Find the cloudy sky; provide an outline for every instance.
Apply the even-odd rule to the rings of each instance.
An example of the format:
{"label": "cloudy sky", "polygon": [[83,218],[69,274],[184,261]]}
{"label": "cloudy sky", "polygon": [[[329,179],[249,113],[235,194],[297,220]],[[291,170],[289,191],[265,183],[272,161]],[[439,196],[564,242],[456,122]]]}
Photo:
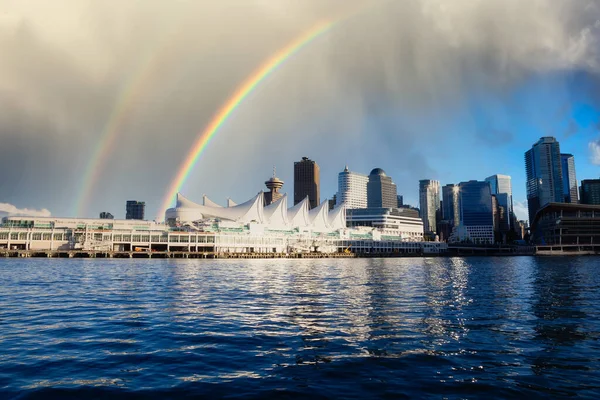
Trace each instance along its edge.
{"label": "cloudy sky", "polygon": [[347,163],[351,170],[366,173],[379,166],[394,178],[407,203],[417,204],[418,179],[438,179],[444,184],[484,178],[495,173],[512,175],[515,201],[522,205],[525,199],[523,154],[541,135],[557,136],[563,152],[575,154],[578,179],[599,178],[600,155],[600,1],[583,0],[408,0],[404,1],[292,0],[0,0],[0,201],[3,212],[35,211],[73,217],[84,186],[85,171],[116,111],[124,108],[115,138],[88,186],[90,199],[80,212],[85,216],[96,216],[102,210],[123,218],[126,199],[146,200],[148,217],[156,215],[168,187],[197,136],[240,83],[266,59],[321,20],[332,19],[362,5],[358,11],[293,56],[255,90],[234,113],[209,144],[181,191],[190,199],[201,200],[202,193],[223,204],[227,196],[240,202],[262,190],[275,164],[288,192],[293,188],[293,161],[305,155],[321,164],[322,200],[335,194],[338,174]]}

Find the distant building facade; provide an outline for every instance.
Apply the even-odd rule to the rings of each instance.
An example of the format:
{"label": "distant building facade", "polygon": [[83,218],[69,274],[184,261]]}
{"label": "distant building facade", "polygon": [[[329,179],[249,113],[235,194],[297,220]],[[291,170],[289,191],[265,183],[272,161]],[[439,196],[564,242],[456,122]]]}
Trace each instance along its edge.
{"label": "distant building facade", "polygon": [[442,217],[444,221],[448,221],[452,226],[458,226],[460,222],[459,197],[459,185],[455,184],[449,184],[442,187]]}
{"label": "distant building facade", "polygon": [[404,206],[403,195],[398,195],[397,198],[397,207],[400,208]]}
{"label": "distant building facade", "polygon": [[99,214],[99,218],[102,219],[114,219],[114,217],[111,213],[107,212],[102,212]]}
{"label": "distant building facade", "polygon": [[453,241],[468,241],[473,243],[490,244],[494,242],[494,219],[493,200],[491,190],[490,183],[486,181],[469,181],[459,183],[460,223],[453,235]]}
{"label": "distant building facade", "polygon": [[334,209],[337,203],[337,196],[335,193],[332,198],[328,200],[328,208],[330,211]]}
{"label": "distant building facade", "polygon": [[436,216],[440,209],[440,185],[438,180],[419,180],[419,187],[420,212],[424,227],[425,232],[435,232],[437,225]]}
{"label": "distant building facade", "polygon": [[[534,221],[537,211],[545,205],[551,202],[559,203],[564,201],[562,168],[559,142],[553,137],[542,137],[525,154],[527,196],[529,216],[529,221]],[[535,225],[531,224],[534,230]]]}
{"label": "distant building facade", "polygon": [[578,191],[578,187],[577,183],[575,165],[574,156],[571,154],[560,154],[561,161],[564,202],[567,203],[573,203],[575,204],[579,202]]}
{"label": "distant building facade", "polygon": [[366,209],[350,209],[346,211],[346,219],[348,227],[369,227],[379,229],[382,235],[392,235],[399,236],[406,241],[423,241],[423,224],[418,214],[415,210],[407,208],[368,208]]}
{"label": "distant building facade", "polygon": [[145,202],[135,201],[136,200],[131,200],[126,202],[126,220],[145,220]]}
{"label": "distant building facade", "polygon": [[294,163],[294,204],[298,204],[305,198],[308,196],[311,210],[320,204],[320,170],[318,164],[307,157],[302,157],[302,160]]}
{"label": "distant building facade", "polygon": [[396,184],[392,182],[392,178],[386,175],[385,171],[379,168],[374,168],[369,175],[367,186],[367,208],[397,208],[397,191]]}
{"label": "distant building facade", "polygon": [[563,251],[563,252],[585,250],[596,251],[600,250],[600,206],[594,205],[573,204],[563,203],[550,203],[540,209],[533,224],[537,227],[534,232],[533,239],[534,243],[539,246],[550,245],[552,250]]}
{"label": "distant building facade", "polygon": [[585,180],[582,180],[580,189],[581,199],[581,204],[594,205],[600,205],[600,179],[589,179]]}
{"label": "distant building facade", "polygon": [[338,189],[336,197],[336,206],[345,203],[347,209],[358,209],[367,208],[367,185],[369,180],[368,176],[350,171],[349,170],[347,165],[344,170],[338,174]]}

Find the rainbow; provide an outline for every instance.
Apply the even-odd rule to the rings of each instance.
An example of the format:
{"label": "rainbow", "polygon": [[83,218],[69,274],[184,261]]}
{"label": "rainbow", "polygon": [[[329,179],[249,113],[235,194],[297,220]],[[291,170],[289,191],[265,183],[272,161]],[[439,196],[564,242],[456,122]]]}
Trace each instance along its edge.
{"label": "rainbow", "polygon": [[223,125],[232,113],[257,86],[287,60],[308,44],[332,28],[339,19],[331,21],[324,21],[317,24],[291,42],[272,56],[250,75],[246,79],[229,98],[199,135],[192,148],[182,164],[166,194],[157,219],[163,218],[165,212],[189,176],[200,156],[209,143],[211,139]]}
{"label": "rainbow", "polygon": [[79,192],[75,199],[74,211],[76,216],[82,215],[84,208],[88,203],[92,190],[95,186],[103,166],[112,150],[118,133],[120,133],[131,117],[136,107],[145,93],[145,89],[150,88],[152,83],[158,76],[164,63],[172,58],[168,56],[176,33],[182,33],[174,28],[158,43],[155,51],[149,51],[139,64],[133,77],[121,88],[117,100],[101,133],[99,141],[88,162],[83,174]]}

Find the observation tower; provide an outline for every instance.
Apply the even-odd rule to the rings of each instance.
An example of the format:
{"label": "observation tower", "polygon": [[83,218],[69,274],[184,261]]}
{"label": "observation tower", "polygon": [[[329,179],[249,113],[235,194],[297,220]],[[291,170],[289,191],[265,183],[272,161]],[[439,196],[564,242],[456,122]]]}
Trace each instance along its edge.
{"label": "observation tower", "polygon": [[269,190],[269,192],[264,193],[265,205],[268,205],[276,201],[283,196],[279,191],[285,183],[283,181],[276,177],[276,171],[274,166],[273,171],[273,175],[270,179],[265,182],[265,184]]}

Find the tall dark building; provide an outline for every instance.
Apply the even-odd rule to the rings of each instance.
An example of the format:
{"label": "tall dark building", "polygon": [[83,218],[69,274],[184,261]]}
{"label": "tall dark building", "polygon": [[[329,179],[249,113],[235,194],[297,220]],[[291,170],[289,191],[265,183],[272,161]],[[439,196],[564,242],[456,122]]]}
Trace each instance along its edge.
{"label": "tall dark building", "polygon": [[600,179],[588,179],[581,181],[580,193],[581,197],[581,204],[594,205],[600,205]]}
{"label": "tall dark building", "polygon": [[367,208],[398,208],[397,188],[391,177],[387,176],[384,170],[376,168],[371,171],[367,185]]}
{"label": "tall dark building", "polygon": [[102,212],[99,214],[99,218],[102,219],[114,219],[114,217],[111,213],[107,212]]}
{"label": "tall dark building", "polygon": [[302,157],[302,160],[294,163],[294,204],[297,204],[308,196],[311,209],[317,207],[320,203],[320,170],[318,164],[307,157]]}
{"label": "tall dark building", "polygon": [[451,226],[458,226],[460,222],[459,199],[459,185],[455,184],[448,184],[442,187],[442,217],[444,221],[449,221]]}
{"label": "tall dark building", "polygon": [[131,200],[126,202],[126,219],[131,220],[129,219],[138,220],[144,220],[145,214],[145,202],[135,201],[136,200]]}
{"label": "tall dark building", "polygon": [[403,197],[403,195],[398,195],[397,198],[397,207],[400,208],[404,206]]}
{"label": "tall dark building", "polygon": [[563,179],[560,149],[559,142],[553,137],[543,137],[538,141],[525,154],[526,178],[529,219],[532,228],[536,229],[532,222],[538,210],[545,205],[552,202],[560,203],[564,201],[563,186]]}
{"label": "tall dark building", "polygon": [[579,203],[578,190],[574,158],[573,154],[560,154],[561,162],[563,182],[564,203]]}

